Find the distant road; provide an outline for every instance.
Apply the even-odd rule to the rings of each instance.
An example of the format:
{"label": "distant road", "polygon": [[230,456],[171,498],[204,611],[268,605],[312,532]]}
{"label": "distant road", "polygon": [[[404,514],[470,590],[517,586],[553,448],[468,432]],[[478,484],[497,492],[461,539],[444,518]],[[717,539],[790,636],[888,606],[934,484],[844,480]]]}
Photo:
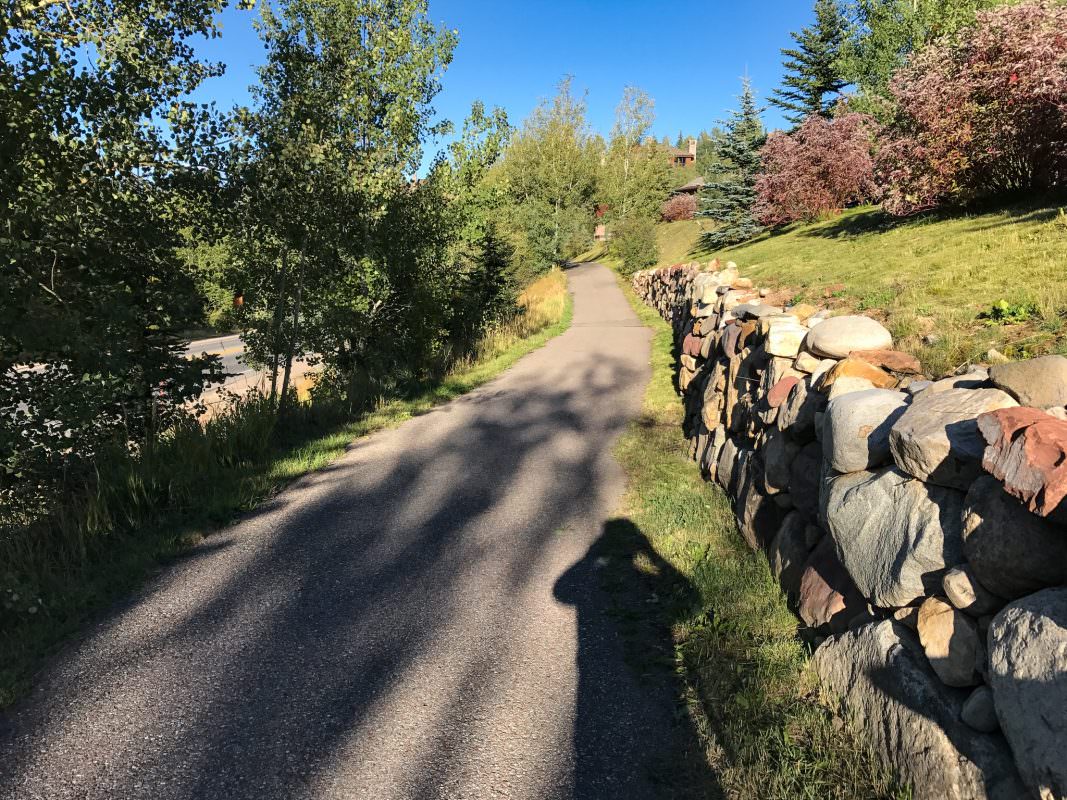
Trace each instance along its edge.
{"label": "distant road", "polygon": [[226,384],[242,379],[258,375],[262,372],[251,367],[244,363],[242,359],[245,348],[239,333],[192,341],[186,346],[186,354],[191,357],[205,353],[219,357],[223,370],[227,375]]}
{"label": "distant road", "polygon": [[[254,368],[244,362],[245,347],[240,334],[230,334],[189,342],[185,351],[188,356],[198,356],[204,353],[217,356],[224,372],[227,376],[223,383],[212,385],[200,398],[210,407],[226,402],[223,391],[242,394],[256,387],[265,393],[270,391],[270,370]],[[300,396],[306,398],[318,369],[309,366],[304,360],[296,359],[293,365],[292,384]],[[279,371],[279,386],[282,379],[281,369]]]}

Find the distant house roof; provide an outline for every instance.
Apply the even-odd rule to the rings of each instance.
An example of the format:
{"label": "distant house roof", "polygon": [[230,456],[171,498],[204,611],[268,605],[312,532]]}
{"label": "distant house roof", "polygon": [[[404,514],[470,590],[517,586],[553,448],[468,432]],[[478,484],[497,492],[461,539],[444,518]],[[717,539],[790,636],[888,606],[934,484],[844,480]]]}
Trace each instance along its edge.
{"label": "distant house roof", "polygon": [[698,193],[706,184],[704,177],[698,177],[680,187],[673,190],[675,194],[683,193],[690,194]]}

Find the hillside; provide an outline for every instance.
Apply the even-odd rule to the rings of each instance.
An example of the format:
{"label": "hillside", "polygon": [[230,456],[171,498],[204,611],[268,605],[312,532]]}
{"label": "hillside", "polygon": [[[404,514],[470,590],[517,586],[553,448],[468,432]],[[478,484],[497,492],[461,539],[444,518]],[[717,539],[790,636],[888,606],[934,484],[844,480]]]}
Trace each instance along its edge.
{"label": "hillside", "polygon": [[[745,274],[772,288],[790,290],[795,301],[813,297],[845,310],[860,310],[883,319],[902,348],[920,357],[929,373],[941,374],[969,361],[983,360],[992,346],[1012,358],[1067,351],[1067,211],[1061,202],[1013,206],[992,212],[961,215],[926,215],[902,220],[890,217],[874,207],[853,208],[835,219],[807,225],[798,224],[759,237],[743,245],[713,253],[699,247],[700,220],[659,225],[660,265],[715,257],[736,262]],[[593,251],[586,258],[601,258],[605,253]],[[610,257],[600,259],[616,267]]]}

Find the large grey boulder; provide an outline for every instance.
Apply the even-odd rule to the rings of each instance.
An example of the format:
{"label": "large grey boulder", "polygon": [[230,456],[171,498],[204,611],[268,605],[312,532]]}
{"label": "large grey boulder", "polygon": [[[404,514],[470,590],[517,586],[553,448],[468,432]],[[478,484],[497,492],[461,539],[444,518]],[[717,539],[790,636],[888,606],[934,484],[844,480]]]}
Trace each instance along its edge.
{"label": "large grey boulder", "polygon": [[811,550],[809,543],[808,524],[802,514],[794,511],[786,515],[777,534],[768,547],[768,558],[772,572],[778,580],[791,605],[795,605],[798,601],[801,582],[807,560]]}
{"label": "large grey boulder", "polygon": [[717,482],[724,491],[730,494],[738,451],[733,438],[727,437],[721,449],[716,463],[715,478]]}
{"label": "large grey boulder", "polygon": [[811,442],[800,450],[794,458],[791,466],[790,491],[795,507],[811,520],[819,519],[821,479],[823,471],[822,446],[817,442]]}
{"label": "large grey boulder", "polygon": [[1006,492],[998,481],[990,475],[976,480],[967,495],[963,510],[963,550],[972,571],[983,586],[995,594],[1008,599],[1014,599],[1047,587],[1067,584],[1067,532],[1030,512]]}
{"label": "large grey boulder", "polygon": [[815,438],[815,416],[825,408],[826,398],[822,393],[812,390],[812,378],[807,376],[796,384],[790,392],[786,401],[778,408],[777,427],[798,442],[808,442]]}
{"label": "large grey boulder", "polygon": [[799,444],[795,443],[776,428],[769,428],[767,432],[762,451],[765,466],[764,483],[764,488],[767,494],[775,494],[789,490],[792,463],[801,449]]}
{"label": "large grey boulder", "polygon": [[965,490],[981,473],[981,463],[986,443],[978,429],[977,418],[980,414],[997,409],[1018,406],[1010,396],[998,389],[950,389],[934,393],[928,389],[915,397],[910,405],[894,424],[890,434],[890,447],[897,466],[915,477],[944,486]]}
{"label": "large grey boulder", "polygon": [[824,457],[835,471],[845,473],[869,469],[880,466],[890,460],[889,434],[894,424],[907,407],[907,395],[901,392],[885,389],[869,389],[834,398],[828,404],[822,426]]}
{"label": "large grey boulder", "polygon": [[1013,396],[1021,405],[1043,409],[1067,405],[1067,358],[1060,355],[1051,355],[1022,361],[997,364],[992,366],[989,371],[989,377],[993,384]]}
{"label": "large grey boulder", "polygon": [[734,506],[738,527],[746,541],[753,549],[761,549],[767,546],[778,531],[786,511],[772,497],[765,494],[762,490],[764,479],[764,468],[760,454],[755,451],[740,451],[749,454],[747,458],[742,456],[739,460],[741,465],[737,481],[736,498]]}
{"label": "large grey boulder", "polygon": [[835,639],[828,639],[816,651],[812,660],[823,685],[841,700],[866,742],[903,781],[913,786],[914,800],[1019,800],[1027,796],[1002,736],[976,732],[959,719],[968,692],[942,685],[930,667],[913,632],[889,620],[859,627]]}
{"label": "large grey boulder", "polygon": [[893,344],[891,335],[887,329],[875,320],[868,317],[855,315],[830,318],[817,325],[808,333],[804,345],[812,352],[823,357],[840,358],[847,357],[853,350],[876,350],[892,348]]}
{"label": "large grey boulder", "polygon": [[1024,782],[1037,797],[1049,800],[1067,797],[1067,587],[1042,591],[1010,604],[995,617],[989,632],[990,662],[990,680],[997,714]]}
{"label": "large grey boulder", "polygon": [[928,393],[938,393],[952,389],[966,389],[993,388],[987,371],[980,367],[975,367],[961,375],[952,376],[932,382],[922,390]]}
{"label": "large grey boulder", "polygon": [[916,481],[892,466],[877,470],[830,476],[827,480],[823,512],[838,555],[861,592],[873,605],[889,608],[905,606],[920,597],[940,590],[944,571],[962,561],[961,513],[964,497],[961,492]]}

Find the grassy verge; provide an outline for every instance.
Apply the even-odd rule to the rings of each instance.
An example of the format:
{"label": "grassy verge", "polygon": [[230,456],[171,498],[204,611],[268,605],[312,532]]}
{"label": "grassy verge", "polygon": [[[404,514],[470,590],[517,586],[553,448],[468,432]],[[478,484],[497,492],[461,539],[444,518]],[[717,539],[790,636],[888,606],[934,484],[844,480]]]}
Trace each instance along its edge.
{"label": "grassy verge", "polygon": [[[1067,353],[1067,212],[1060,197],[981,212],[929,214],[901,220],[870,206],[847,210],[842,216],[811,224],[796,224],[758,237],[739,246],[712,253],[700,246],[700,220],[658,225],[660,265],[718,257],[736,262],[744,274],[771,288],[786,290],[795,299],[876,316],[888,326],[901,348],[918,356],[929,374],[940,375],[970,361],[982,360],[991,346],[1016,359],[1052,352]],[[593,251],[585,257],[604,255]]]}
{"label": "grassy verge", "polygon": [[737,533],[727,499],[718,488],[703,481],[695,464],[687,458],[681,431],[682,407],[670,381],[674,359],[670,328],[623,286],[641,320],[653,330],[652,373],[641,415],[618,445],[617,455],[630,480],[623,514],[640,530],[660,559],[690,587],[672,595],[680,601],[660,610],[672,618],[677,664],[684,680],[688,710],[716,772],[722,794],[732,798],[906,798],[851,729],[834,718],[820,698],[808,662],[808,653],[796,637],[797,624],[762,555],[749,550]]}
{"label": "grassy verge", "polygon": [[276,429],[270,405],[253,398],[215,417],[204,427],[195,424],[181,428],[148,459],[119,460],[84,499],[47,530],[0,540],[0,709],[11,703],[28,690],[34,669],[68,637],[81,629],[92,616],[135,588],[165,562],[188,551],[206,535],[276,493],[295,478],[324,466],[343,454],[352,440],[400,423],[487,382],[567,328],[571,318],[571,303],[563,272],[555,270],[531,284],[519,299],[525,313],[487,333],[473,357],[459,364],[439,382],[403,397],[384,400],[376,409],[356,419],[341,422],[329,412],[310,403],[300,404],[283,430]]}

